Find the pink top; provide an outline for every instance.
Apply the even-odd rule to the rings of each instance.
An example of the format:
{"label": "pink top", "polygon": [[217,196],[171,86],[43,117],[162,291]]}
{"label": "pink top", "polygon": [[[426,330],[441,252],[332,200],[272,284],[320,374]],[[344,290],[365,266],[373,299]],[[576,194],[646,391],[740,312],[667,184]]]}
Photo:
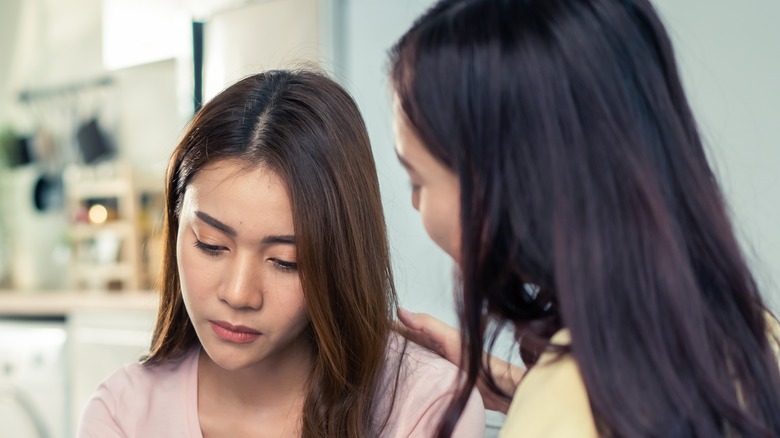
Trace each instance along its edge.
{"label": "pink top", "polygon": [[[144,437],[202,437],[198,416],[197,393],[198,354],[201,348],[195,348],[182,359],[154,367],[145,367],[137,363],[128,364],[115,372],[100,385],[83,412],[78,433],[79,438]],[[382,437],[432,437],[451,398],[458,371],[454,365],[417,345],[410,342],[402,359],[401,379],[394,407],[386,427],[382,433]],[[478,393],[474,392],[457,426],[454,437],[479,437],[484,435],[485,417],[483,403]],[[387,364],[382,375],[382,386],[392,391],[392,380],[396,371],[400,348],[400,338],[395,334],[391,339]],[[390,400],[384,400],[377,409],[381,410]]]}

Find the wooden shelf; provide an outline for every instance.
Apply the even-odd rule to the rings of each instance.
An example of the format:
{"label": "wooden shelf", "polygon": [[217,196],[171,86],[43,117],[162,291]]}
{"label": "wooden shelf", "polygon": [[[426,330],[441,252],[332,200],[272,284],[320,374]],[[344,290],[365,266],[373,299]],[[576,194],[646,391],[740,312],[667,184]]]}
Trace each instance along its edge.
{"label": "wooden shelf", "polygon": [[0,317],[14,317],[65,316],[74,311],[82,309],[114,309],[155,312],[160,297],[157,292],[148,290],[128,290],[119,292],[102,290],[85,291],[65,290],[26,291],[12,290],[0,290]]}
{"label": "wooden shelf", "polygon": [[121,235],[127,235],[135,232],[134,227],[136,226],[133,222],[122,220],[116,220],[112,221],[109,221],[103,224],[96,225],[81,223],[74,224],[71,229],[73,239],[79,239],[88,238],[104,232],[112,232]]}
{"label": "wooden shelf", "polygon": [[[78,221],[71,224],[72,253],[71,260],[71,283],[73,287],[139,289],[147,284],[143,267],[142,245],[139,227],[140,196],[135,189],[132,169],[128,163],[116,162],[101,164],[101,168],[71,166],[66,173],[66,192],[67,205],[73,217],[83,217],[85,205],[96,199],[116,199],[108,215],[109,221],[99,224]],[[106,233],[113,234],[117,241],[107,243],[100,237]],[[98,254],[104,249],[110,253],[102,255]],[[105,259],[98,262],[92,262],[96,258]],[[103,242],[110,246],[102,247]],[[116,255],[109,252],[116,251]]]}
{"label": "wooden shelf", "polygon": [[77,279],[85,279],[128,280],[135,276],[135,268],[133,264],[129,263],[102,264],[100,263],[82,263],[76,262],[72,265],[77,269],[73,274]]}
{"label": "wooden shelf", "polygon": [[84,199],[117,198],[123,198],[133,193],[131,182],[126,180],[112,179],[97,179],[86,183],[75,185],[71,188],[70,195],[75,198]]}

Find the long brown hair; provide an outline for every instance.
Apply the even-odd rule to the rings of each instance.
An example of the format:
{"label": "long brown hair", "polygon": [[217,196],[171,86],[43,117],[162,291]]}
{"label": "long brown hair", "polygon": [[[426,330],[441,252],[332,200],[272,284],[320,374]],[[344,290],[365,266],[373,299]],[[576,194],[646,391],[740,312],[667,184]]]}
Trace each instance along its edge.
{"label": "long brown hair", "polygon": [[[392,80],[404,112],[430,152],[460,177],[463,290],[460,315],[468,383],[447,414],[439,435],[449,435],[481,371],[487,321],[493,316],[516,327],[522,353],[537,353],[557,329],[569,328],[572,340],[569,350],[578,363],[600,433],[623,437],[780,437],[780,372],[768,338],[767,311],[735,236],[723,197],[712,171],[679,77],[670,40],[655,10],[647,0],[445,0],[437,3],[411,27],[390,53]],[[534,355],[524,355],[532,365]]]}
{"label": "long brown hair", "polygon": [[355,103],[345,90],[325,75],[311,71],[289,71],[275,70],[250,76],[229,87],[206,104],[195,117],[173,154],[167,171],[164,263],[160,307],[150,353],[144,363],[150,366],[180,357],[199,342],[183,303],[177,267],[176,242],[180,206],[189,181],[208,163],[227,158],[240,160],[249,168],[261,165],[268,166],[285,182],[292,206],[299,274],[306,302],[315,352],[315,363],[303,414],[302,436],[307,437],[375,436],[382,425],[373,416],[378,393],[375,386],[384,361],[386,344],[397,302],[393,281],[377,175],[365,125]]}

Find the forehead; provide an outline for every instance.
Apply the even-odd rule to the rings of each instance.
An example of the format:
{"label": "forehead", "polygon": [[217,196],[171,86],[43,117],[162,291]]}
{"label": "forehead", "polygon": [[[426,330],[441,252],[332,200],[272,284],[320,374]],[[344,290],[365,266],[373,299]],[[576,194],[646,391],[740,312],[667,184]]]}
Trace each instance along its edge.
{"label": "forehead", "polygon": [[292,228],[292,211],[285,183],[275,172],[265,165],[247,167],[245,163],[237,160],[220,160],[207,165],[195,175],[186,189],[183,210],[187,212],[202,211],[234,227],[245,225],[254,228]]}
{"label": "forehead", "polygon": [[414,149],[418,146],[419,140],[409,121],[407,116],[403,109],[397,96],[394,96],[393,101],[393,126],[396,138],[396,143],[395,148],[400,157],[406,157],[407,154],[414,153]]}
{"label": "forehead", "polygon": [[253,186],[259,189],[263,188],[267,189],[282,190],[286,193],[286,186],[277,173],[265,164],[251,165],[243,161],[235,159],[224,159],[209,163],[197,172],[188,185],[188,190],[192,188],[200,189],[199,195],[204,196],[204,189],[210,189],[205,192],[225,192],[239,191],[246,186]]}

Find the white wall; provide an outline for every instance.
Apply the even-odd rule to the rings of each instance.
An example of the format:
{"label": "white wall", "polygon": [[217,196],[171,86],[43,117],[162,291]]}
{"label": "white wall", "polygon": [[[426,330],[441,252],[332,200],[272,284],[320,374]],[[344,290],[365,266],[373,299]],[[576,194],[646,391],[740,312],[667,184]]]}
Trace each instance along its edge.
{"label": "white wall", "polygon": [[390,108],[391,94],[387,77],[387,51],[394,42],[432,2],[427,0],[398,0],[391,2],[346,0],[345,17],[343,82],[357,100],[369,130],[378,170],[389,234],[398,291],[402,305],[414,311],[424,311],[437,316],[452,324],[456,322],[453,306],[452,289],[453,266],[449,258],[427,237],[417,212],[411,207],[411,192],[407,175],[398,162],[394,150]]}
{"label": "white wall", "polygon": [[780,2],[773,0],[751,0],[737,3],[726,0],[656,0],[656,4],[672,35],[687,92],[711,153],[712,161],[734,214],[734,222],[758,281],[774,310],[780,310],[780,26],[776,23],[780,13]]}
{"label": "white wall", "polygon": [[205,42],[204,53],[204,100],[208,100],[226,87],[244,76],[264,70],[284,67],[291,68],[300,67],[303,60],[318,64],[322,61],[321,22],[320,0],[286,0],[262,2],[247,5],[215,14],[207,21],[204,33]]}
{"label": "white wall", "polygon": [[8,85],[13,63],[5,60],[11,60],[14,55],[18,29],[20,20],[19,17],[21,6],[20,0],[4,0],[0,2],[0,53],[3,57],[5,61],[0,62],[0,103],[0,121],[5,120],[5,115],[8,111],[8,105],[4,103],[11,99],[10,88]]}

